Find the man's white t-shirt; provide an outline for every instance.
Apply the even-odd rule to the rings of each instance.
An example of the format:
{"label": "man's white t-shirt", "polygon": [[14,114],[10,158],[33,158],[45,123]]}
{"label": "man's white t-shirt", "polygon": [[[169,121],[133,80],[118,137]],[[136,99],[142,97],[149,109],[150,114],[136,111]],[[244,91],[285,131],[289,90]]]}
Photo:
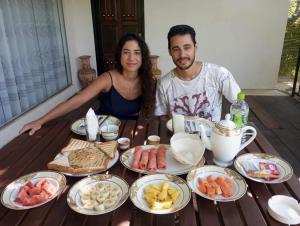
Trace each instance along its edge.
{"label": "man's white t-shirt", "polygon": [[201,72],[193,79],[188,81],[182,80],[176,76],[174,74],[173,70],[164,76],[159,80],[156,92],[156,104],[155,115],[159,116],[162,115],[167,115],[172,113],[176,113],[184,115],[195,116],[206,118],[212,121],[219,121],[221,117],[222,101],[222,95],[232,103],[237,99],[237,95],[240,91],[240,88],[232,75],[226,68],[210,63],[203,63]]}

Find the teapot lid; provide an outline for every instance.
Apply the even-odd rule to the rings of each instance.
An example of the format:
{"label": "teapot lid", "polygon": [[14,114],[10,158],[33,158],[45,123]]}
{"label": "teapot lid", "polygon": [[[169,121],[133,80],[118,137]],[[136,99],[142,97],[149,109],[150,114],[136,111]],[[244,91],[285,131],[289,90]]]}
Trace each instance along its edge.
{"label": "teapot lid", "polygon": [[231,130],[236,129],[236,124],[232,121],[230,120],[231,118],[230,114],[226,114],[225,116],[225,120],[221,120],[221,121],[217,123],[217,127],[224,129]]}
{"label": "teapot lid", "polygon": [[235,136],[241,133],[240,129],[237,128],[235,123],[229,119],[231,119],[230,113],[225,115],[225,120],[222,120],[216,124],[215,131],[216,132],[219,134],[227,136]]}

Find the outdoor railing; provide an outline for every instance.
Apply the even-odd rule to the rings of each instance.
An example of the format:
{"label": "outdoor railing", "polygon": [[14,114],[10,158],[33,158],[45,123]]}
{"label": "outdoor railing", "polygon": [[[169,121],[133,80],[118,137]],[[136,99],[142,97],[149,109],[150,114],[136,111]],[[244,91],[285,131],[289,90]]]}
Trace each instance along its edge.
{"label": "outdoor railing", "polygon": [[293,97],[296,93],[297,96],[300,96],[300,85],[298,85],[298,91],[296,91],[298,78],[299,71],[300,61],[300,48],[299,46],[298,56],[296,68],[295,73],[293,87],[292,91],[292,95]]}

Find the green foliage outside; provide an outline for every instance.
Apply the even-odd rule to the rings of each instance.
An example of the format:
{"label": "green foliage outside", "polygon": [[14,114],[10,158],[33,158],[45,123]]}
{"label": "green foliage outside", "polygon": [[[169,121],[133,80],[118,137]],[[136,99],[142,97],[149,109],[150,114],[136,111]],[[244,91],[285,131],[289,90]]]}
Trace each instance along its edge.
{"label": "green foliage outside", "polygon": [[295,73],[296,63],[297,63],[298,53],[300,46],[300,0],[291,0],[289,11],[289,15],[287,25],[285,36],[284,44],[281,59],[281,61],[279,73],[280,76],[294,77]]}

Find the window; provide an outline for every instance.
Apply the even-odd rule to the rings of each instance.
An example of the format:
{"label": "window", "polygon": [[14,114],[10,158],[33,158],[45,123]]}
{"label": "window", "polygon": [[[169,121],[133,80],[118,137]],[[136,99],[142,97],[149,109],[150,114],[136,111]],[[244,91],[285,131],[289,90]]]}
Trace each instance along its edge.
{"label": "window", "polygon": [[70,71],[66,47],[65,36],[62,13],[62,4],[61,0],[0,0],[0,126],[2,126],[25,112],[41,103],[62,90],[71,84]]}

